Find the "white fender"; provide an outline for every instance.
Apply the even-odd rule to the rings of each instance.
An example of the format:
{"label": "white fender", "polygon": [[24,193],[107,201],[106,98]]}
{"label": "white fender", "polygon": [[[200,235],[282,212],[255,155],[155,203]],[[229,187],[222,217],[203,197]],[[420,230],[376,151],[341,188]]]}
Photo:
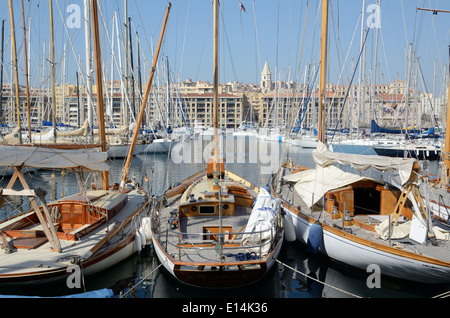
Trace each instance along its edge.
{"label": "white fender", "polygon": [[151,245],[152,243],[152,238],[151,225],[151,221],[150,217],[146,217],[142,219],[142,223],[141,227],[143,230],[145,238],[145,244],[147,245]]}

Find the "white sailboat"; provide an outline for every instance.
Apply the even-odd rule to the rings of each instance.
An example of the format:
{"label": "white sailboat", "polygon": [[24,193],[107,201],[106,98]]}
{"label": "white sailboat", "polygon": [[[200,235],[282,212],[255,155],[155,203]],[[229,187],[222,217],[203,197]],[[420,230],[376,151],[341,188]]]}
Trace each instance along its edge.
{"label": "white sailboat", "polygon": [[[319,115],[319,138],[321,142],[313,154],[317,165],[316,169],[305,168],[288,161],[271,180],[271,195],[282,200],[282,209],[286,214],[285,218],[286,230],[291,240],[296,240],[306,245],[309,252],[322,254],[347,265],[366,271],[371,263],[379,266],[381,275],[427,283],[450,283],[450,229],[445,223],[431,217],[427,211],[417,188],[419,166],[414,159],[393,158],[335,153],[329,151],[324,142],[323,116]],[[351,166],[359,170],[373,168],[381,172],[392,170],[399,171],[401,190],[384,181],[363,177],[359,174],[345,172],[332,165],[336,163]],[[321,95],[319,113],[323,113],[323,94],[327,55],[328,10],[329,0],[324,0],[322,6],[322,44]]]}

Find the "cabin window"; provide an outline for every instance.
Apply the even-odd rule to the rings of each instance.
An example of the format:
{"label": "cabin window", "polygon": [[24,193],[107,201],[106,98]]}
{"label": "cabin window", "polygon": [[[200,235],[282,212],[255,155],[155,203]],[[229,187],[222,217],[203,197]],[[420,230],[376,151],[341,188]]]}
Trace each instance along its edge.
{"label": "cabin window", "polygon": [[199,214],[215,214],[215,206],[200,206],[199,210]]}

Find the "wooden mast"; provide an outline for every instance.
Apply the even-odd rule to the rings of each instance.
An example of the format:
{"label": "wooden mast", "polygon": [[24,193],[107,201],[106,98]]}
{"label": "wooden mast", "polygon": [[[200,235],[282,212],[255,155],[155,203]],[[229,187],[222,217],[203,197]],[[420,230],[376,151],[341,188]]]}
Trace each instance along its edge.
{"label": "wooden mast", "polygon": [[17,119],[17,123],[19,130],[18,136],[19,138],[19,143],[22,144],[21,128],[20,109],[19,91],[18,72],[18,65],[16,45],[15,37],[15,33],[14,18],[12,1],[10,0],[9,1],[10,22],[11,26],[11,37],[13,56],[13,61],[15,73],[15,81],[16,103]]}
{"label": "wooden mast", "polygon": [[27,48],[26,39],[26,33],[25,20],[24,7],[23,0],[21,1],[22,9],[23,30],[24,36],[24,40],[23,38],[24,46],[24,51],[25,57],[24,55],[25,65],[25,72],[26,84],[27,104],[28,126],[29,142],[31,143],[32,141],[31,126],[31,120],[30,116],[31,116],[30,106],[31,108],[30,99],[29,79],[28,66]]}
{"label": "wooden mast", "polygon": [[[99,127],[100,142],[101,152],[107,152],[106,135],[105,130],[105,126],[104,109],[102,76],[101,59],[101,55],[99,35],[98,14],[98,9],[97,0],[91,0],[92,22],[93,26],[94,46],[95,66],[96,70],[97,96],[98,125]],[[109,187],[108,182],[108,171],[102,171],[103,190],[108,190]]]}
{"label": "wooden mast", "polygon": [[152,68],[147,83],[145,92],[142,101],[140,109],[139,115],[136,121],[136,126],[134,131],[127,158],[125,165],[122,172],[122,177],[120,185],[120,189],[124,187],[128,177],[128,171],[131,164],[131,160],[134,152],[135,146],[139,132],[140,127],[145,113],[145,107],[148,101],[148,96],[149,96],[156,68],[163,39],[171,7],[171,3],[169,1],[167,8],[157,48],[154,56]]}
{"label": "wooden mast", "polygon": [[218,87],[218,67],[219,63],[218,58],[219,47],[218,43],[219,31],[219,22],[218,24],[219,16],[219,5],[218,0],[214,0],[214,29],[213,33],[214,35],[213,58],[213,123],[214,135],[213,166],[213,175],[216,176],[219,174],[218,163],[218,132],[219,128],[218,119],[218,94],[219,96]]}
{"label": "wooden mast", "polygon": [[321,47],[321,60],[320,69],[321,73],[320,82],[319,119],[319,125],[318,138],[320,142],[325,143],[325,123],[323,114],[324,114],[323,108],[325,97],[325,91],[327,60],[327,54],[328,32],[328,0],[322,0],[322,24]]}

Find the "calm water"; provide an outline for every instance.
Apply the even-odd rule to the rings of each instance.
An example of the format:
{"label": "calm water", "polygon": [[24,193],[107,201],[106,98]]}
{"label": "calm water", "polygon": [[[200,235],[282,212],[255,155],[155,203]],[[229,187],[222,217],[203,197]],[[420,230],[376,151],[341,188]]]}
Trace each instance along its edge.
{"label": "calm water", "polygon": [[[250,286],[233,290],[215,290],[196,288],[184,285],[175,280],[160,267],[151,247],[98,275],[84,278],[84,290],[69,290],[63,282],[53,285],[25,286],[0,290],[0,294],[42,296],[57,296],[104,288],[112,288],[117,297],[132,298],[218,298],[226,297],[241,298],[306,298],[365,297],[380,298],[413,297],[432,297],[450,290],[450,285],[435,285],[419,284],[391,279],[383,278],[379,289],[368,289],[366,282],[369,274],[328,260],[318,256],[311,257],[306,252],[303,246],[297,243],[289,243],[284,246],[280,255],[279,261],[264,279]],[[189,160],[189,147],[175,149],[175,155],[159,154],[138,155],[133,158],[129,176],[140,181],[148,192],[158,196],[168,187],[206,167],[195,156],[193,151]],[[256,146],[250,142],[244,147],[234,142],[234,150],[237,154],[227,156],[227,168],[259,186],[265,186],[271,177],[265,169],[278,158],[287,154],[297,163],[313,168],[312,150],[292,146],[284,148],[266,147],[267,143],[259,142],[260,146]],[[26,177],[30,187],[40,187],[48,191],[47,200],[69,195],[76,192],[78,181],[83,180],[84,184],[89,185],[97,180],[97,174],[87,174],[79,178],[73,172],[47,171],[40,170]],[[16,199],[7,202],[0,213],[3,218],[29,208],[27,200],[23,201]],[[119,182],[124,160],[111,160],[110,181]],[[0,182],[1,187],[5,187],[9,179],[5,177]],[[436,163],[430,163],[429,172],[435,172]],[[306,275],[319,279],[323,284],[308,279]],[[191,143],[190,149],[194,150],[196,146]],[[144,182],[148,175],[149,183]],[[185,160],[180,160],[182,154]]]}

